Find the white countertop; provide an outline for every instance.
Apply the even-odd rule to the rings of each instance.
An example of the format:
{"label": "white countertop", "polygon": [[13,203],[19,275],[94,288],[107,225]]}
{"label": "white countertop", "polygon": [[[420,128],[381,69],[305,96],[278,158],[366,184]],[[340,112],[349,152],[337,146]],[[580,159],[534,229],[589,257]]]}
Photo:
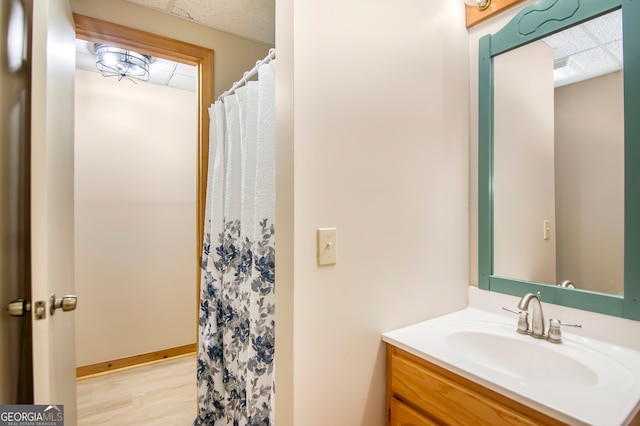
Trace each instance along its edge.
{"label": "white countertop", "polygon": [[[640,351],[576,334],[563,330],[564,343],[558,345],[516,333],[517,316],[502,311],[500,306],[491,311],[469,306],[469,308],[386,333],[382,336],[384,341],[535,409],[567,423],[609,426],[626,424],[640,408]],[[553,352],[555,360],[565,359],[570,363],[584,356],[585,351],[591,355],[593,369],[597,374],[588,377],[584,383],[571,383],[551,386],[544,380],[556,380],[551,369],[544,365],[544,359],[533,359],[529,356],[524,356],[521,361],[526,363],[529,376],[517,374],[505,367],[500,367],[498,359],[505,354],[470,360],[468,355],[456,350],[446,343],[445,330],[450,330],[454,323],[473,328],[473,323],[490,325],[498,334],[502,333],[517,345],[520,338],[524,348]],[[617,361],[609,364],[611,353]],[[515,360],[512,364],[517,366],[519,361]],[[608,355],[598,358],[600,353]],[[544,345],[539,347],[530,345]]]}

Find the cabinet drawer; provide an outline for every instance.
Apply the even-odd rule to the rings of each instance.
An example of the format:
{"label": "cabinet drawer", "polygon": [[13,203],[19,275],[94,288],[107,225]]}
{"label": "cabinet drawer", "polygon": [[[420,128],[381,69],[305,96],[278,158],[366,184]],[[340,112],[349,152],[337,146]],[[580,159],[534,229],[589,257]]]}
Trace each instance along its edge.
{"label": "cabinet drawer", "polygon": [[394,348],[390,358],[391,369],[390,380],[391,394],[399,399],[408,403],[418,410],[429,414],[440,421],[449,424],[500,425],[532,425],[541,424],[528,418],[521,413],[501,404],[422,365],[411,359],[412,355],[406,356],[401,351]]}
{"label": "cabinet drawer", "polygon": [[390,422],[390,426],[438,426],[438,424],[414,409],[393,397],[390,406],[391,411]]}

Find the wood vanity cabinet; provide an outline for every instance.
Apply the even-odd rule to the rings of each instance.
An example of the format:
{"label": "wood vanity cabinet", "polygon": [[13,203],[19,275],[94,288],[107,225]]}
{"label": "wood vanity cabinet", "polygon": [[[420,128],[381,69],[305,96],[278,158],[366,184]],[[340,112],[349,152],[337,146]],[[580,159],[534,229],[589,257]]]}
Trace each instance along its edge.
{"label": "wood vanity cabinet", "polygon": [[389,344],[387,348],[387,395],[388,425],[393,426],[425,426],[445,424],[456,425],[562,425],[566,424],[555,419],[427,361]]}

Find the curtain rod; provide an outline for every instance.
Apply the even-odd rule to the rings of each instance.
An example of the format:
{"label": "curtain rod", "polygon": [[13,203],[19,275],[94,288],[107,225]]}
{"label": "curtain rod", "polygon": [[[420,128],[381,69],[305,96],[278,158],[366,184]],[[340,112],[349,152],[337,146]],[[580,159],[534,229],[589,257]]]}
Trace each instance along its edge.
{"label": "curtain rod", "polygon": [[221,101],[227,96],[232,94],[239,88],[245,84],[253,77],[257,74],[258,70],[261,65],[270,63],[275,57],[275,48],[270,48],[268,55],[264,59],[257,61],[255,66],[251,70],[244,73],[242,79],[241,79],[233,84],[232,87],[220,95],[217,99],[217,101]]}

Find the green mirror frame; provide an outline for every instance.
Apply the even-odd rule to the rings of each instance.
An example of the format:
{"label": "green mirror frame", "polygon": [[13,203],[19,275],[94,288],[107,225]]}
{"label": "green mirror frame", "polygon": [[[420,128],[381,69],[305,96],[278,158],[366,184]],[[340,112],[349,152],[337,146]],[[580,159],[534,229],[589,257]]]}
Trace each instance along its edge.
{"label": "green mirror frame", "polygon": [[[479,42],[479,148],[478,242],[479,288],[517,296],[540,291],[542,301],[556,304],[640,321],[640,0],[541,0],[519,12],[504,28],[495,34],[482,37]],[[575,290],[552,285],[493,276],[493,125],[494,121],[493,100],[493,57],[619,8],[622,8],[624,69],[623,75],[624,89],[624,185],[624,297],[582,290]]]}

